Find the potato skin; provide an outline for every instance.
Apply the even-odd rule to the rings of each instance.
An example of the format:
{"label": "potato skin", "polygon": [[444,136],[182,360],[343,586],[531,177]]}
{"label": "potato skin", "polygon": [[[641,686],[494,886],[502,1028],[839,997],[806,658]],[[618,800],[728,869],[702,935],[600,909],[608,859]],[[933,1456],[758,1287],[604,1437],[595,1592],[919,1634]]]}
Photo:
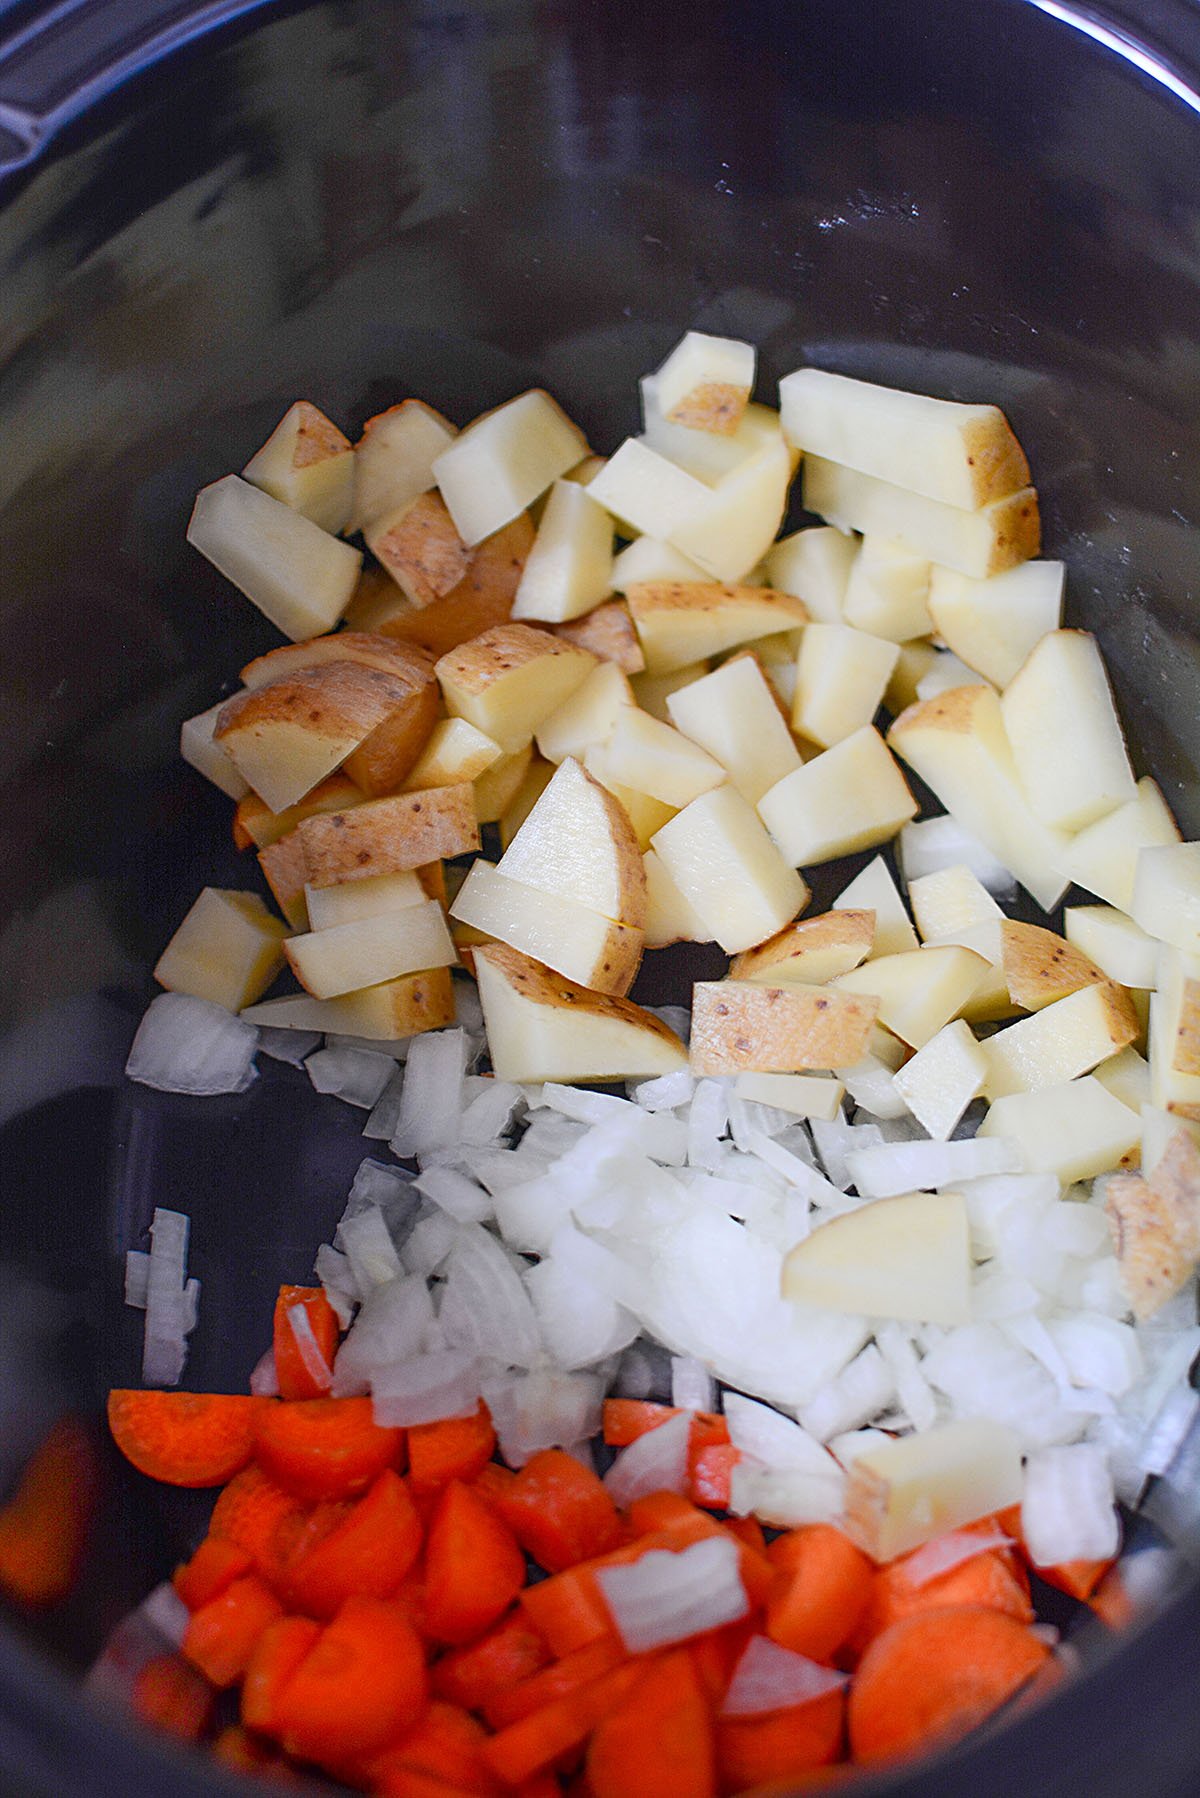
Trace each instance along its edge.
{"label": "potato skin", "polygon": [[304,820],[298,828],[307,862],[309,884],[327,886],[380,874],[418,868],[444,858],[478,850],[480,844],[472,787],[465,784],[378,799],[346,811],[319,815]]}
{"label": "potato skin", "polygon": [[818,987],[772,987],[733,981],[695,983],[689,1062],[693,1072],[707,1077],[742,1072],[795,1072],[851,1066],[866,1056],[879,1004],[875,997]]}

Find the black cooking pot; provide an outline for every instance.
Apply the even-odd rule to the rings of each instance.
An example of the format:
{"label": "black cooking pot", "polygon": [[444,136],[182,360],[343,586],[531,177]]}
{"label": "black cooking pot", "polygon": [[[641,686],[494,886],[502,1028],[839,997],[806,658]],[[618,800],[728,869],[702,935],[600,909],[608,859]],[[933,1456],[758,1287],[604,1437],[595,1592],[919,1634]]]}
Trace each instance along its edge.
{"label": "black cooking pot", "polygon": [[[767,383],[803,361],[1008,409],[1042,487],[1048,551],[1070,565],[1070,618],[1099,633],[1142,765],[1157,774],[1188,835],[1200,832],[1200,622],[1195,527],[1200,507],[1200,18],[1191,0],[1077,6],[1067,0],[711,0],[706,6],[587,0],[357,0],[275,7],[135,0],[0,4],[0,1021],[0,1475],[10,1476],[49,1417],[66,1407],[96,1422],[107,1386],[138,1382],[138,1318],[121,1306],[121,1263],[158,1201],[189,1211],[203,1296],[187,1381],[243,1389],[281,1279],[305,1280],[363,1149],[359,1119],[281,1067],[241,1098],[200,1103],[124,1091],[119,1076],[155,954],[202,883],[246,884],[227,841],[226,806],[175,758],[178,719],[214,701],[234,670],[274,634],[183,542],[192,494],[244,460],[294,397],[308,396],[348,427],[410,392],[462,420],[533,382],[549,385],[602,447],[636,426],[636,381],[690,325],[755,340]],[[1164,1798],[1200,1792],[1200,1587],[1193,1576],[1200,1450],[1192,1443],[1152,1496],[1156,1526],[1182,1551],[1163,1603],[1117,1647],[1083,1639],[1088,1672],[1056,1697],[937,1762],[883,1783],[893,1793]],[[114,1462],[97,1427],[101,1503],[80,1588],[49,1616],[0,1629],[0,1790],[25,1798],[135,1791],[148,1797],[241,1789],[208,1764],[134,1730],[77,1685],[108,1631],[196,1539],[204,1497],[163,1492]]]}

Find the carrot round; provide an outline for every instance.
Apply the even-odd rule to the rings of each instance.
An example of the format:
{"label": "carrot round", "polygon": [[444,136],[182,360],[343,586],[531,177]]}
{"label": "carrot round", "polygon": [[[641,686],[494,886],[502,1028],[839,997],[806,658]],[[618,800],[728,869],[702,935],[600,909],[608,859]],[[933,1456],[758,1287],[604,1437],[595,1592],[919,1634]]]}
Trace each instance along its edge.
{"label": "carrot round", "polygon": [[239,1544],[227,1538],[209,1534],[201,1543],[189,1561],[179,1566],[172,1579],[177,1593],[189,1610],[193,1612],[219,1595],[236,1579],[251,1571],[255,1565],[253,1556]]}
{"label": "carrot round", "polygon": [[280,1486],[258,1467],[252,1464],[236,1476],[218,1497],[209,1525],[210,1536],[233,1542],[250,1555],[260,1575],[273,1585],[279,1583],[297,1537],[309,1517],[310,1508]]}
{"label": "carrot round", "polygon": [[463,1708],[438,1700],[431,1702],[422,1720],[363,1768],[368,1789],[386,1794],[406,1790],[415,1793],[421,1789],[421,1778],[429,1782],[428,1790],[479,1795],[488,1798],[501,1791],[498,1781],[481,1754],[488,1737],[484,1727]]}
{"label": "carrot round", "polygon": [[268,1626],[255,1645],[245,1672],[241,1696],[241,1714],[247,1728],[273,1735],[279,1734],[277,1706],[279,1696],[320,1638],[320,1625],[309,1618],[289,1616],[280,1618]]}
{"label": "carrot round", "polygon": [[870,1599],[853,1632],[851,1644],[860,1654],[872,1640],[900,1619],[926,1611],[966,1605],[985,1607],[1002,1613],[1025,1625],[1035,1619],[1027,1575],[1008,1552],[992,1550],[981,1553],[919,1586],[913,1586],[907,1577],[903,1560],[879,1569],[874,1575]]}
{"label": "carrot round", "polygon": [[511,1530],[473,1491],[456,1481],[445,1488],[430,1523],[425,1556],[425,1621],[428,1634],[436,1641],[456,1646],[476,1638],[500,1618],[525,1584],[526,1560]]}
{"label": "carrot round", "polygon": [[299,1554],[286,1566],[285,1589],[294,1607],[318,1618],[332,1618],[348,1596],[386,1597],[395,1590],[418,1559],[422,1541],[421,1525],[402,1478],[386,1469],[366,1494],[331,1531]]}
{"label": "carrot round", "polygon": [[541,1634],[531,1626],[520,1609],[516,1609],[473,1644],[446,1652],[432,1667],[432,1687],[437,1696],[470,1710],[480,1710],[495,1696],[526,1681],[548,1664],[551,1655]]}
{"label": "carrot round", "polygon": [[494,1694],[484,1706],[484,1716],[493,1729],[501,1729],[586,1686],[629,1658],[627,1653],[618,1641],[605,1639],[564,1657],[525,1680]]}
{"label": "carrot round", "polygon": [[963,1735],[1012,1697],[1045,1664],[1050,1650],[1025,1627],[1003,1613],[980,1607],[964,1606],[923,1612],[896,1622],[872,1643],[860,1664],[851,1688],[848,1717],[851,1752],[857,1762],[873,1762],[925,1750]]}
{"label": "carrot round", "polygon": [[587,1756],[587,1779],[594,1798],[715,1798],[717,1783],[714,1735],[710,1714],[690,1656],[678,1650],[646,1665],[629,1691],[599,1722],[591,1738]]}
{"label": "carrot round", "polygon": [[134,1678],[130,1707],[143,1722],[188,1741],[197,1741],[204,1735],[212,1716],[215,1694],[207,1680],[175,1652],[155,1656],[145,1663]]}
{"label": "carrot round", "polygon": [[766,1552],[777,1575],[767,1603],[766,1634],[780,1645],[817,1661],[828,1661],[852,1635],[872,1596],[874,1565],[843,1532],[830,1525],[818,1524],[797,1529],[777,1538]]}
{"label": "carrot round", "polygon": [[115,1443],[132,1465],[149,1477],[174,1486],[200,1488],[226,1484],[251,1458],[255,1422],[265,1410],[278,1408],[266,1401],[247,1396],[150,1390],[113,1389],[108,1396],[108,1420]]}
{"label": "carrot round", "polygon": [[497,1509],[531,1559],[552,1574],[583,1561],[607,1552],[621,1541],[622,1527],[614,1502],[596,1473],[562,1450],[550,1449],[535,1454],[517,1475],[510,1488],[495,1501]]}
{"label": "carrot round", "polygon": [[418,1723],[427,1703],[427,1676],[422,1643],[398,1607],[370,1598],[349,1599],[276,1698],[275,1707],[280,1737],[288,1752],[302,1759],[336,1766],[351,1758],[378,1753],[405,1730]]}
{"label": "carrot round", "polygon": [[269,1405],[259,1416],[253,1439],[254,1455],[262,1467],[279,1484],[299,1497],[311,1500],[347,1498],[363,1492],[384,1470],[397,1465],[403,1446],[404,1432],[375,1425],[369,1398],[328,1398]]}
{"label": "carrot round", "polygon": [[181,1644],[181,1653],[219,1690],[235,1684],[245,1672],[255,1648],[264,1631],[283,1614],[280,1604],[264,1582],[252,1574],[232,1582],[221,1594],[192,1614]]}
{"label": "carrot round", "polygon": [[[322,1288],[282,1285],[274,1310],[273,1349],[280,1396],[285,1400],[299,1400],[316,1398],[328,1392],[333,1362],[339,1335],[338,1320]],[[318,1376],[310,1366],[298,1342],[293,1309],[300,1309],[307,1318],[316,1347],[325,1365],[325,1372]]]}
{"label": "carrot round", "polygon": [[410,1481],[415,1494],[439,1489],[452,1479],[469,1482],[479,1476],[490,1461],[496,1446],[496,1436],[487,1407],[481,1402],[474,1416],[414,1426],[407,1433]]}
{"label": "carrot round", "polygon": [[841,1690],[833,1690],[802,1704],[766,1715],[719,1718],[716,1727],[717,1760],[724,1787],[737,1792],[773,1781],[783,1781],[837,1761],[841,1752],[844,1732],[845,1700]]}

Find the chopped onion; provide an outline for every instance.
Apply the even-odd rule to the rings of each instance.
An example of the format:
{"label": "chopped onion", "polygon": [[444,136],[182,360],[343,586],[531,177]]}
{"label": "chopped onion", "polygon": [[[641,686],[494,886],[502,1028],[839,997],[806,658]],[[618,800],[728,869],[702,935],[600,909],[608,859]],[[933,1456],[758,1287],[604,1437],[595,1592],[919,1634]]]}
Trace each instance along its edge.
{"label": "chopped onion", "polygon": [[375,1374],[381,1369],[390,1369],[408,1359],[419,1357],[431,1348],[430,1334],[435,1322],[434,1304],[425,1279],[413,1276],[395,1279],[372,1290],[336,1354],[333,1372],[332,1391],[336,1397],[364,1395],[372,1386]]}
{"label": "chopped onion", "polygon": [[727,1128],[730,1089],[727,1083],[712,1079],[701,1080],[695,1089],[687,1119],[687,1160],[689,1165],[717,1172],[723,1166],[727,1153],[721,1142]]}
{"label": "chopped onion", "polygon": [[672,1111],[690,1103],[696,1086],[695,1078],[688,1070],[684,1069],[637,1084],[633,1094],[635,1102],[649,1112]]}
{"label": "chopped onion", "polygon": [[671,1361],[671,1404],[679,1409],[692,1411],[713,1412],[716,1407],[716,1383],[706,1366],[693,1356],[674,1356]]}
{"label": "chopped onion", "polygon": [[164,1581],[151,1590],[139,1608],[142,1615],[162,1636],[168,1643],[177,1648],[182,1644],[190,1619],[190,1612],[170,1581]]}
{"label": "chopped onion", "polygon": [[725,1397],[725,1414],[731,1442],[744,1455],[764,1466],[779,1470],[801,1471],[824,1477],[835,1477],[839,1471],[825,1448],[799,1424],[770,1407],[732,1391]]}
{"label": "chopped onion", "polygon": [[186,1336],[193,1324],[192,1309],[185,1293],[185,1274],[190,1224],[187,1215],[171,1210],[156,1207],[151,1226],[151,1248],[148,1260],[143,1356],[143,1380],[146,1385],[173,1386],[179,1383],[186,1360]]}
{"label": "chopped onion", "polygon": [[541,1261],[525,1273],[525,1283],[535,1314],[542,1344],[555,1365],[568,1371],[593,1365],[627,1348],[640,1333],[637,1320],[604,1291],[578,1275],[555,1256]]}
{"label": "chopped onion", "polygon": [[780,1143],[758,1132],[752,1132],[747,1144],[750,1153],[788,1181],[801,1196],[813,1204],[836,1213],[856,1208],[856,1203]]}
{"label": "chopped onion", "polygon": [[1114,1501],[1113,1485],[1103,1451],[1090,1443],[1043,1448],[1026,1459],[1021,1510],[1021,1530],[1026,1549],[1034,1566],[1049,1567],[1074,1560],[1104,1560],[1116,1555],[1120,1542],[1120,1527]]}
{"label": "chopped onion", "polygon": [[1130,1390],[1142,1373],[1143,1361],[1137,1333],[1128,1325],[1098,1313],[1085,1313],[1050,1320],[1045,1326],[1062,1358],[1069,1379],[1074,1385],[1094,1387],[1118,1398]]}
{"label": "chopped onion", "polygon": [[615,1503],[623,1508],[639,1498],[661,1490],[684,1495],[689,1492],[689,1446],[692,1417],[691,1412],[682,1412],[640,1436],[618,1454],[603,1481]]}
{"label": "chopped onion", "polygon": [[950,1330],[941,1345],[927,1354],[920,1367],[924,1377],[948,1398],[956,1416],[990,1418],[1012,1428],[1028,1451],[1073,1441],[1081,1434],[1083,1419],[1065,1409],[1053,1379],[1029,1353],[1003,1336],[994,1324],[978,1324]]}
{"label": "chopped onion", "polygon": [[375,1422],[382,1427],[410,1427],[454,1418],[475,1416],[481,1394],[480,1364],[470,1354],[450,1350],[410,1357],[391,1366],[378,1368],[372,1379],[372,1411]]}
{"label": "chopped onion", "polygon": [[445,1285],[438,1318],[448,1345],[474,1353],[477,1358],[494,1360],[506,1366],[532,1367],[542,1355],[541,1337],[528,1293],[500,1244],[483,1227],[473,1224],[460,1227],[444,1265]]}
{"label": "chopped onion", "polygon": [[[883,1062],[869,1055],[862,1061],[842,1071],[840,1075],[848,1093],[862,1112],[878,1120],[898,1120],[907,1116],[907,1104],[896,1086],[894,1072]],[[863,1129],[875,1127],[871,1125],[855,1126]]]}
{"label": "chopped onion", "polygon": [[896,1381],[892,1370],[875,1344],[868,1344],[853,1361],[800,1412],[800,1424],[817,1442],[826,1443],[833,1437],[858,1428],[882,1413],[897,1397]]}
{"label": "chopped onion", "polygon": [[721,1715],[730,1717],[762,1715],[799,1706],[845,1686],[849,1676],[781,1646],[765,1636],[752,1636],[736,1665],[720,1710]]}
{"label": "chopped onion", "polygon": [[256,1077],[253,1062],[259,1031],[217,1004],[182,993],[166,992],[153,999],[142,1019],[125,1065],[128,1078],[162,1091],[203,1096],[243,1092]]}
{"label": "chopped onion", "polygon": [[1191,1429],[1200,1407],[1200,1396],[1189,1387],[1179,1386],[1169,1393],[1141,1449],[1139,1457],[1144,1473],[1148,1476],[1157,1476],[1167,1472]]}
{"label": "chopped onion", "polygon": [[362,1135],[371,1140],[389,1142],[397,1129],[402,1101],[404,1074],[403,1068],[396,1066],[363,1127]]}
{"label": "chopped onion", "polygon": [[336,1244],[347,1257],[360,1296],[365,1298],[373,1289],[399,1277],[404,1271],[382,1212],[370,1207],[342,1219],[337,1228]]}
{"label": "chopped onion", "polygon": [[475,1036],[482,1036],[484,1028],[483,1015],[477,988],[473,980],[462,978],[453,981],[456,1012],[456,1023],[463,1029]]}
{"label": "chopped onion", "polygon": [[130,1250],[126,1252],[124,1299],[127,1306],[144,1310],[147,1304],[149,1276],[150,1254],[144,1251]]}
{"label": "chopped onion", "polygon": [[280,1396],[278,1376],[273,1348],[268,1348],[260,1358],[250,1376],[249,1385],[251,1394],[256,1397],[275,1398]]}
{"label": "chopped onion", "polygon": [[897,1321],[888,1321],[877,1325],[876,1342],[894,1380],[897,1402],[915,1430],[921,1432],[931,1429],[937,1423],[939,1415],[937,1402],[922,1369],[910,1336]]}
{"label": "chopped onion", "polygon": [[314,1264],[314,1270],[343,1330],[349,1326],[359,1299],[358,1289],[348,1258],[330,1245],[324,1243],[318,1249]]}
{"label": "chopped onion", "polygon": [[527,1374],[504,1375],[484,1380],[483,1395],[491,1413],[503,1458],[510,1467],[521,1468],[535,1452],[554,1447],[566,1448],[600,1431],[604,1383],[596,1374],[537,1369]]}
{"label": "chopped onion", "polygon": [[460,1132],[461,1144],[484,1147],[498,1142],[512,1126],[515,1114],[524,1101],[521,1089],[514,1084],[489,1078],[480,1082],[480,1086],[466,1106],[461,1119]]}
{"label": "chopped onion", "polygon": [[458,1223],[481,1223],[493,1215],[493,1205],[489,1194],[477,1183],[455,1169],[447,1167],[431,1167],[423,1170],[414,1183],[415,1188]]}
{"label": "chopped onion", "polygon": [[974,1531],[955,1531],[936,1538],[907,1556],[898,1565],[904,1579],[911,1588],[918,1589],[983,1553],[1013,1546],[1011,1538],[999,1527]]}
{"label": "chopped onion", "polygon": [[428,1212],[419,1217],[404,1245],[403,1262],[408,1272],[429,1279],[440,1272],[451,1250],[457,1240],[460,1226],[443,1210],[431,1206]]}
{"label": "chopped onion", "polygon": [[359,1108],[370,1110],[376,1105],[395,1073],[395,1064],[388,1056],[350,1048],[325,1048],[310,1056],[304,1066],[316,1092],[331,1095]]}
{"label": "chopped onion", "polygon": [[413,1039],[408,1055],[398,1125],[390,1144],[398,1156],[409,1157],[458,1141],[461,1120],[463,1083],[470,1051],[469,1039],[462,1028],[428,1033]]}
{"label": "chopped onion", "polygon": [[979,1138],[947,1142],[923,1141],[890,1144],[852,1151],[847,1156],[847,1168],[862,1198],[879,1199],[916,1191],[926,1191],[986,1175],[1016,1173],[1022,1168],[1022,1156],[1017,1146],[1002,1138]]}
{"label": "chopped onion", "polygon": [[331,1387],[332,1373],[318,1342],[306,1307],[302,1304],[293,1304],[288,1306],[286,1314],[299,1355],[305,1371],[318,1393],[327,1393]]}
{"label": "chopped onion", "polygon": [[878,1428],[864,1428],[833,1437],[826,1445],[835,1458],[844,1469],[850,1468],[860,1455],[871,1449],[882,1446],[891,1439],[887,1433]]}
{"label": "chopped onion", "polygon": [[799,1469],[770,1469],[744,1459],[734,1466],[731,1478],[730,1512],[738,1516],[754,1515],[768,1525],[788,1529],[811,1523],[838,1521],[842,1515],[845,1492],[845,1473],[830,1457],[832,1476]]}
{"label": "chopped onion", "polygon": [[730,1537],[713,1537],[696,1543],[679,1552],[651,1551],[632,1564],[601,1567],[594,1575],[625,1647],[632,1653],[642,1653],[719,1628],[746,1615],[750,1605],[740,1576],[738,1546]]}
{"label": "chopped onion", "polygon": [[882,1133],[876,1125],[852,1125],[840,1115],[831,1120],[809,1119],[809,1126],[820,1160],[831,1183],[840,1188],[845,1188],[851,1183],[845,1156],[852,1150],[878,1146],[883,1143]]}
{"label": "chopped onion", "polygon": [[321,1032],[286,1029],[267,1025],[259,1027],[259,1038],[257,1052],[292,1066],[302,1067],[309,1056],[322,1045]]}

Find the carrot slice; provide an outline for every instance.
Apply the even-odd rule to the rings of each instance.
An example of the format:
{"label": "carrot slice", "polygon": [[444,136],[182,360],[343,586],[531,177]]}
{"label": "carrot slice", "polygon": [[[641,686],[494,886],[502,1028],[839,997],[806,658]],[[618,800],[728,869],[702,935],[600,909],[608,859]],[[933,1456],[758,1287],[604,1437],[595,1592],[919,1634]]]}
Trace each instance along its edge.
{"label": "carrot slice", "polygon": [[266,1472],[284,1488],[299,1497],[312,1500],[354,1497],[366,1489],[385,1469],[396,1466],[403,1450],[404,1432],[375,1425],[369,1398],[328,1398],[269,1405],[258,1417],[253,1439],[254,1455]]}
{"label": "carrot slice", "polygon": [[767,1602],[766,1634],[780,1645],[818,1661],[828,1661],[853,1634],[871,1599],[875,1572],[872,1562],[843,1532],[830,1525],[818,1524],[790,1531],[776,1539],[767,1550],[767,1558],[776,1570],[776,1579]]}
{"label": "carrot slice", "polygon": [[837,1761],[842,1751],[846,1700],[841,1690],[833,1690],[805,1703],[763,1716],[719,1717],[716,1727],[716,1749],[722,1785],[737,1792],[775,1780],[786,1780]]}
{"label": "carrot slice", "polygon": [[505,1493],[497,1496],[495,1506],[528,1555],[551,1574],[607,1552],[621,1540],[621,1525],[616,1506],[597,1474],[560,1449],[548,1449],[533,1455]]}
{"label": "carrot slice", "polygon": [[266,1584],[253,1574],[232,1582],[221,1594],[192,1614],[181,1643],[181,1653],[219,1690],[233,1685],[245,1672],[254,1649],[263,1632],[282,1614],[282,1608]]}
{"label": "carrot slice", "polygon": [[518,1607],[470,1646],[449,1651],[432,1666],[432,1687],[437,1696],[471,1710],[482,1710],[493,1697],[528,1680],[546,1666],[551,1656],[544,1640]]}
{"label": "carrot slice", "polygon": [[519,1786],[555,1765],[562,1757],[581,1747],[603,1716],[626,1695],[649,1663],[629,1662],[567,1697],[561,1698],[494,1735],[483,1750],[488,1765],[506,1785]]}
{"label": "carrot slice", "polygon": [[388,1767],[380,1774],[370,1788],[377,1798],[475,1798],[481,1788],[452,1785],[441,1779],[420,1769],[402,1764]]}
{"label": "carrot slice", "polygon": [[73,1587],[80,1565],[93,1512],[97,1479],[96,1453],[88,1432],[79,1420],[69,1415],[56,1420],[28,1460],[16,1488],[0,1512],[0,1594],[30,1609],[44,1609],[61,1601]]}
{"label": "carrot slice", "polygon": [[318,1618],[332,1618],[346,1598],[354,1596],[386,1597],[396,1589],[418,1559],[422,1541],[422,1527],[403,1480],[389,1469],[384,1471],[369,1490],[330,1531],[309,1546],[303,1544],[285,1570],[285,1585],[290,1600],[299,1609]]}
{"label": "carrot slice", "polygon": [[855,1761],[872,1762],[921,1751],[963,1735],[1009,1699],[1040,1670],[1050,1651],[1027,1628],[1003,1613],[981,1607],[963,1606],[922,1612],[896,1622],[870,1645],[859,1667],[850,1692],[848,1720],[851,1750]]}
{"label": "carrot slice", "polygon": [[595,1798],[716,1798],[717,1784],[714,1734],[709,1711],[690,1655],[677,1650],[646,1666],[628,1693],[597,1723],[587,1753],[587,1778]]}
{"label": "carrot slice", "polygon": [[467,1482],[475,1480],[490,1462],[496,1446],[496,1436],[486,1405],[481,1401],[475,1416],[415,1426],[408,1431],[409,1476],[414,1493],[438,1490],[452,1479]]}
{"label": "carrot slice", "polygon": [[110,1430],[119,1449],[140,1472],[165,1484],[193,1488],[223,1485],[246,1465],[251,1455],[255,1424],[265,1410],[278,1409],[268,1401],[245,1396],[152,1390],[115,1389],[109,1393],[107,1411]]}
{"label": "carrot slice", "polygon": [[[339,1335],[338,1320],[322,1288],[282,1285],[274,1310],[273,1345],[276,1372],[280,1395],[285,1400],[316,1399],[329,1391],[332,1366]],[[301,1310],[307,1319],[316,1348],[324,1364],[324,1373],[313,1369],[301,1348],[293,1310]]]}
{"label": "carrot slice", "polygon": [[494,1695],[483,1708],[486,1719],[493,1729],[499,1730],[586,1686],[628,1659],[628,1654],[617,1641],[607,1639],[574,1652],[522,1682]]}
{"label": "carrot slice", "polygon": [[738,1449],[729,1443],[716,1443],[689,1450],[689,1483],[693,1502],[706,1508],[724,1510],[729,1507],[732,1494],[732,1473],[740,1457]]}
{"label": "carrot slice", "polygon": [[320,1625],[308,1618],[290,1616],[281,1618],[268,1626],[255,1645],[246,1669],[241,1697],[241,1716],[247,1727],[273,1735],[278,1733],[277,1703],[280,1694],[320,1638]]}
{"label": "carrot slice", "polygon": [[724,1520],[723,1527],[758,1554],[766,1557],[768,1547],[763,1528],[755,1516],[728,1517]]}
{"label": "carrot slice", "polygon": [[932,1610],[965,1605],[985,1607],[1007,1615],[1023,1625],[1034,1620],[1027,1575],[1006,1551],[990,1550],[980,1554],[918,1587],[907,1580],[904,1560],[879,1569],[873,1577],[869,1601],[854,1630],[849,1646],[861,1653],[870,1642],[901,1618]]}
{"label": "carrot slice", "polygon": [[513,1471],[494,1461],[489,1461],[470,1483],[473,1490],[488,1503],[494,1506],[510,1491],[517,1477]]}
{"label": "carrot slice", "polygon": [[531,1623],[556,1656],[563,1656],[606,1637],[615,1635],[611,1615],[594,1578],[594,1563],[585,1563],[526,1588],[520,1594],[520,1603]]}
{"label": "carrot slice", "polygon": [[429,1635],[436,1641],[456,1646],[474,1639],[504,1615],[525,1582],[525,1558],[509,1527],[466,1485],[453,1481],[445,1487],[429,1526],[425,1560],[425,1624]]}
{"label": "carrot slice", "polygon": [[212,1753],[218,1761],[236,1770],[257,1775],[269,1775],[276,1780],[298,1784],[298,1775],[282,1755],[241,1726],[236,1724],[227,1726],[212,1743]]}
{"label": "carrot slice", "polygon": [[390,1794],[421,1789],[408,1776],[438,1783],[441,1789],[489,1798],[500,1790],[499,1782],[482,1755],[489,1736],[479,1721],[459,1706],[436,1700],[431,1703],[422,1720],[380,1755],[363,1765],[364,1782],[371,1790]]}
{"label": "carrot slice", "polygon": [[193,1612],[221,1594],[234,1580],[250,1572],[255,1565],[253,1556],[239,1544],[227,1538],[209,1534],[201,1543],[189,1561],[178,1567],[173,1577],[173,1586],[189,1610]]}
{"label": "carrot slice", "polygon": [[284,1747],[298,1758],[337,1765],[355,1757],[374,1755],[419,1720],[427,1704],[428,1683],[421,1641],[399,1607],[370,1598],[350,1598],[322,1632],[315,1646],[275,1699],[276,1719]]}
{"label": "carrot slice", "polygon": [[261,1469],[252,1464],[235,1477],[218,1498],[209,1524],[209,1536],[230,1540],[250,1554],[260,1575],[273,1585],[280,1580],[296,1539],[310,1515],[310,1508],[270,1479]]}
{"label": "carrot slice", "polygon": [[203,1736],[211,1720],[215,1698],[213,1689],[206,1679],[175,1652],[155,1656],[144,1664],[135,1677],[131,1695],[131,1708],[143,1722],[188,1741],[197,1741]]}

